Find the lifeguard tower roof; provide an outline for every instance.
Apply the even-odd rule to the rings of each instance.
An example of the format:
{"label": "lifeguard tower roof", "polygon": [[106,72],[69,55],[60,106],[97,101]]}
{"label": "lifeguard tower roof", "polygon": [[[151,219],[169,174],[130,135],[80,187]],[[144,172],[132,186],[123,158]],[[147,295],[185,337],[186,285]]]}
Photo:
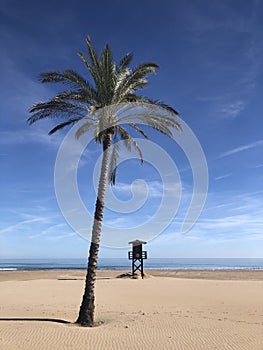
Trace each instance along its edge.
{"label": "lifeguard tower roof", "polygon": [[134,246],[138,245],[147,244],[147,242],[143,241],[136,239],[138,240],[135,240],[128,243],[131,244]]}

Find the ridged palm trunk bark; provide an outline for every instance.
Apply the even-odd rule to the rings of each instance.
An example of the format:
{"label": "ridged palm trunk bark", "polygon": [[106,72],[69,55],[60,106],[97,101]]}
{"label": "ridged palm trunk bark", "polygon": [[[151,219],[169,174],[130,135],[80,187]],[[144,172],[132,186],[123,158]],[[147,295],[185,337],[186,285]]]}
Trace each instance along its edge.
{"label": "ridged palm trunk bark", "polygon": [[108,169],[109,163],[110,149],[112,134],[111,132],[108,132],[103,143],[103,155],[101,168],[101,172],[99,181],[97,198],[96,202],[93,226],[92,233],[92,237],[90,246],[88,264],[86,277],[85,284],[85,288],[83,297],[79,312],[78,320],[75,322],[83,326],[87,326],[91,327],[94,326],[95,297],[95,283],[99,249],[100,240],[103,216],[104,209],[104,205],[107,182]]}

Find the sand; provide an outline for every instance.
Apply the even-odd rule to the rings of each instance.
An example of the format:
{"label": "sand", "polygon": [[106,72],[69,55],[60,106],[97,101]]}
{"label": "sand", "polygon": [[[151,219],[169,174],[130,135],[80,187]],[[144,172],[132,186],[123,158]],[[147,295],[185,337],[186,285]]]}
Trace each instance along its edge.
{"label": "sand", "polygon": [[133,349],[220,350],[263,350],[263,272],[233,271],[148,271],[145,279],[116,278],[117,271],[100,271],[96,284],[96,321],[104,321],[101,326],[93,328],[83,328],[74,324],[83,292],[84,271],[36,271],[32,272],[0,272],[0,350],[40,350],[89,349],[96,350]]}

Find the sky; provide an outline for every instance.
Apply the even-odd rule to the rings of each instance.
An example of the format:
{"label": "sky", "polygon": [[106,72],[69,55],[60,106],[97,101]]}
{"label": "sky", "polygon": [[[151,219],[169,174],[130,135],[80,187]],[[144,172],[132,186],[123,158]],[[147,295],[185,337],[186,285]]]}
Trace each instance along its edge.
{"label": "sky", "polygon": [[[189,208],[194,187],[192,167],[184,151],[175,141],[148,130],[151,141],[169,155],[180,176],[167,179],[170,206],[178,210],[167,227],[149,240],[147,247],[149,257],[263,257],[263,135],[262,102],[263,80],[263,25],[262,21],[263,5],[262,1],[224,0],[220,1],[206,0],[167,1],[151,0],[129,1],[125,0],[69,1],[0,0],[0,61],[1,65],[0,124],[1,164],[0,259],[29,258],[84,258],[87,254],[89,242],[78,234],[66,220],[58,204],[54,182],[54,169],[59,148],[69,129],[48,136],[49,130],[56,124],[56,120],[41,121],[31,126],[27,124],[30,106],[37,102],[47,100],[64,88],[41,84],[38,79],[39,73],[54,70],[74,69],[85,76],[86,72],[77,52],[86,52],[85,39],[89,34],[96,49],[100,52],[108,42],[117,61],[128,52],[134,52],[133,66],[145,62],[155,62],[161,67],[154,76],[149,77],[149,85],[142,93],[153,99],[161,99],[178,110],[182,119],[192,131],[199,142],[205,155],[209,177],[207,197],[202,213],[189,232],[182,233],[181,228]],[[127,257],[128,242],[121,249],[110,243],[110,228],[121,234],[126,227],[133,227],[136,239],[143,223],[153,216],[162,203],[164,191],[162,181],[166,173],[166,166],[162,166],[157,155],[152,164],[146,161],[143,168],[136,159],[124,161],[119,167],[117,185],[108,191],[102,236],[109,242],[101,246],[100,257]],[[96,193],[93,181],[97,160],[101,153],[100,147],[92,142],[81,157],[77,174],[79,193],[87,211],[93,212]],[[141,206],[129,214],[113,210],[112,195],[123,202],[132,200],[134,194]],[[151,235],[155,227],[154,223],[146,226]]]}

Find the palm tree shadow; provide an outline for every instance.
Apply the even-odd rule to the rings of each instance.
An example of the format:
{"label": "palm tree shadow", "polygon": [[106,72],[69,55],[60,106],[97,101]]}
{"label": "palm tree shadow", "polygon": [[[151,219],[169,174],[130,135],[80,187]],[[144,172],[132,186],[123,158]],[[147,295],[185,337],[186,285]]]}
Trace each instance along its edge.
{"label": "palm tree shadow", "polygon": [[0,318],[0,321],[34,321],[47,322],[51,322],[63,324],[71,324],[73,323],[62,319],[48,318]]}

